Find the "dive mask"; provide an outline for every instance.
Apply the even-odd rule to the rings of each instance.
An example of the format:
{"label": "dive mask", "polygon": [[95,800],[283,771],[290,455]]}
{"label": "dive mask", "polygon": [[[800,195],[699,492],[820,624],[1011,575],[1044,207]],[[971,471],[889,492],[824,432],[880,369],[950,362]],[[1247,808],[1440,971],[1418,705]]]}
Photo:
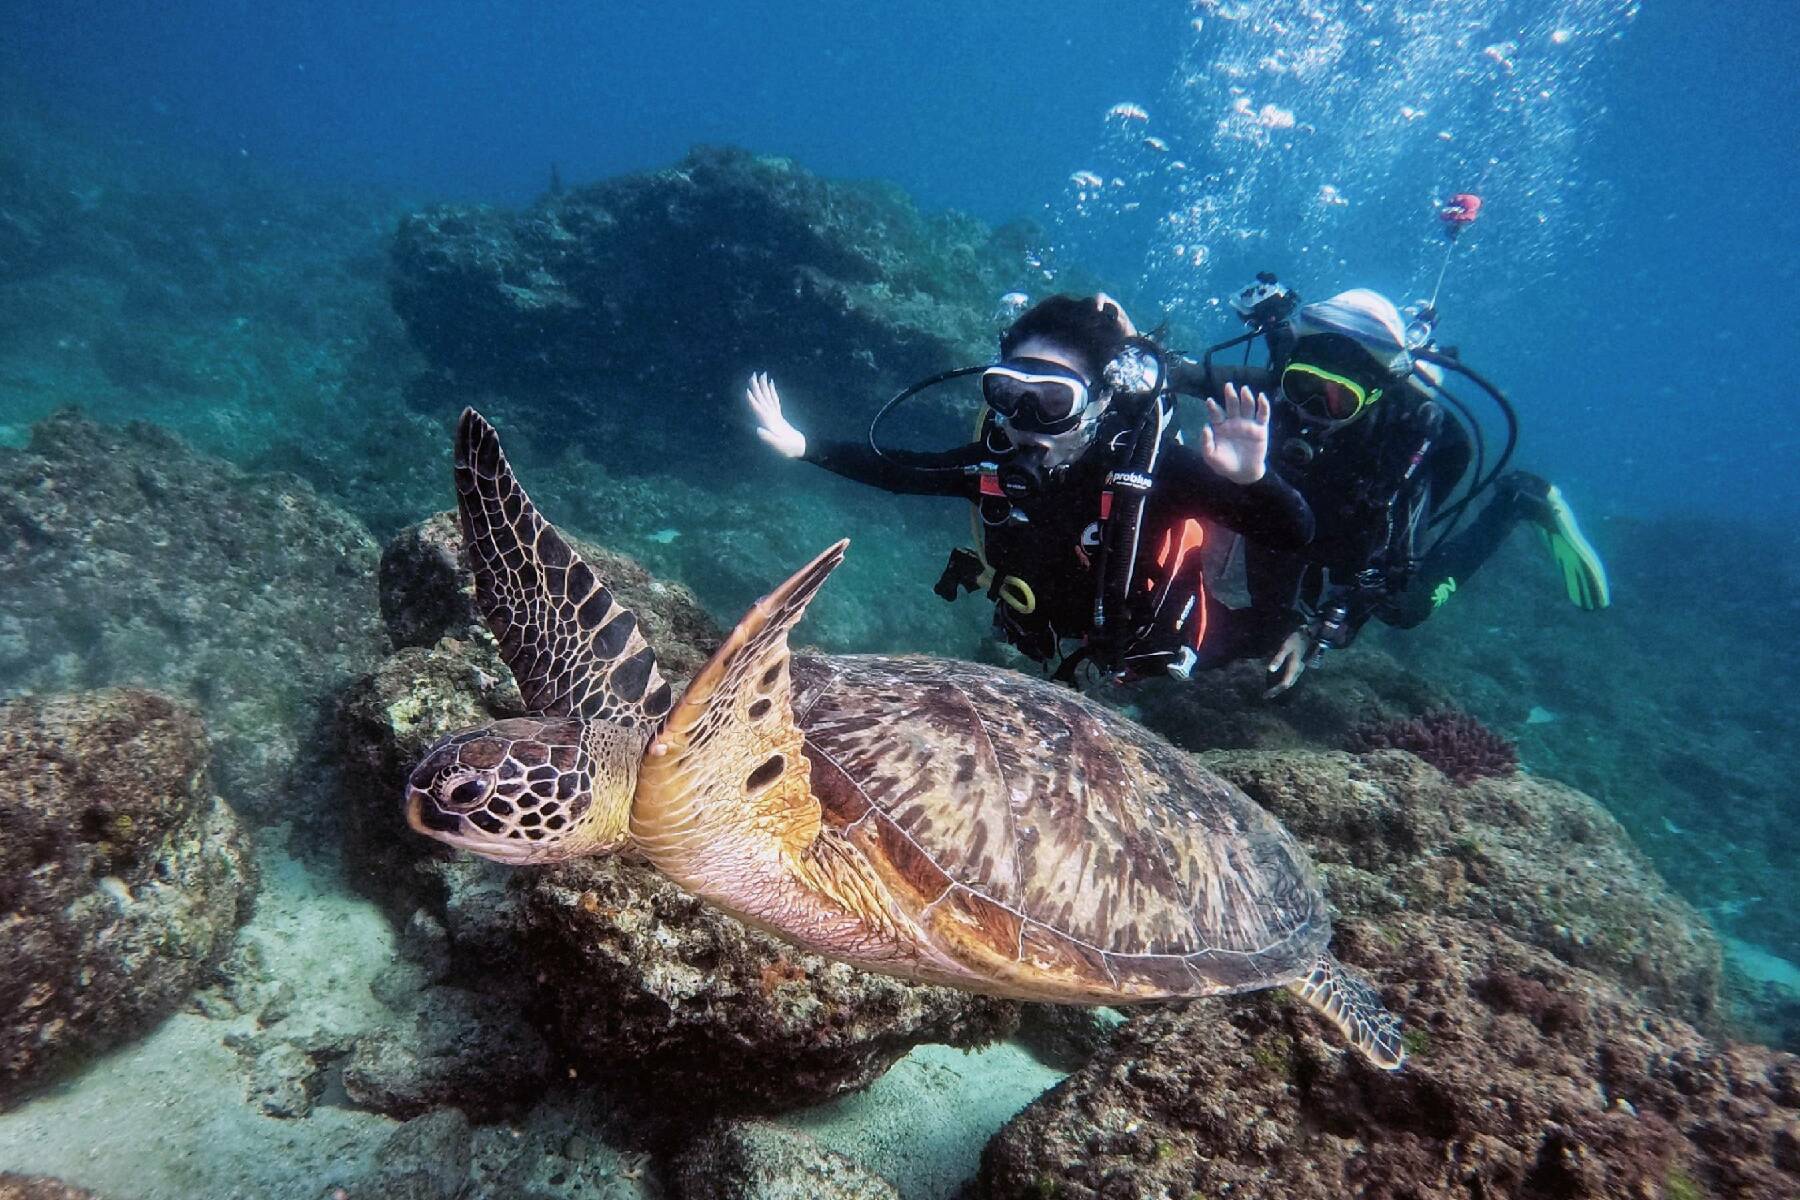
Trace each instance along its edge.
{"label": "dive mask", "polygon": [[1281,376],[1281,390],[1288,399],[1309,414],[1320,419],[1339,423],[1351,420],[1382,396],[1382,388],[1371,389],[1354,379],[1305,362],[1291,362]]}
{"label": "dive mask", "polygon": [[1065,433],[1079,423],[1089,404],[1090,390],[1086,379],[1068,367],[1043,359],[1023,357],[1006,360],[987,368],[982,375],[982,392],[987,405],[1017,429],[1048,434]]}

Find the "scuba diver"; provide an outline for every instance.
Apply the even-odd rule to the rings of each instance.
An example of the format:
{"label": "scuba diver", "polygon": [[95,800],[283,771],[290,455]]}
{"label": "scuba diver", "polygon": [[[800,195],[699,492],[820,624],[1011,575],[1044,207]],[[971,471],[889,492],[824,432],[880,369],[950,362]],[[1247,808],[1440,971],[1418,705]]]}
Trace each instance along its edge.
{"label": "scuba diver", "polygon": [[[1363,288],[1305,306],[1272,276],[1265,274],[1232,301],[1252,332],[1210,349],[1199,364],[1183,360],[1172,368],[1178,390],[1208,397],[1249,388],[1278,395],[1271,430],[1272,456],[1311,506],[1317,524],[1313,541],[1298,552],[1249,538],[1244,562],[1254,630],[1242,634],[1248,654],[1270,654],[1268,697],[1290,688],[1328,649],[1346,648],[1371,616],[1403,629],[1418,625],[1468,581],[1521,521],[1536,527],[1550,549],[1571,602],[1585,610],[1601,610],[1611,603],[1606,571],[1556,486],[1526,471],[1505,472],[1517,435],[1516,419],[1502,392],[1430,339],[1436,311],[1428,304],[1409,322],[1389,299]],[[1456,372],[1491,394],[1508,422],[1508,444],[1490,469],[1479,423],[1445,384],[1446,371]],[[1213,353],[1261,336],[1267,341],[1270,366],[1215,367]],[[1477,516],[1458,530],[1472,502],[1485,493],[1489,497]],[[1454,495],[1473,459],[1474,473],[1461,497]]]}
{"label": "scuba diver", "polygon": [[[1165,355],[1154,339],[1140,335],[1119,304],[1103,294],[1093,297],[1051,296],[1023,313],[1001,336],[999,362],[941,373],[898,394],[875,416],[866,444],[809,440],[784,417],[776,388],[765,374],[754,375],[746,393],[762,440],[779,453],[895,493],[954,496],[973,503],[976,547],[956,549],[934,590],[947,601],[980,589],[994,602],[995,634],[1072,686],[1083,663],[1119,682],[1165,672],[1186,679],[1194,669],[1243,656],[1229,613],[1205,588],[1206,521],[1217,522],[1277,551],[1298,552],[1312,536],[1312,516],[1297,492],[1265,465],[1271,409],[1267,397],[1228,383],[1206,402],[1210,421],[1196,448],[1180,442]],[[942,382],[978,373],[986,406],[974,442],[937,453],[883,448],[876,437],[881,421],[898,403]]]}

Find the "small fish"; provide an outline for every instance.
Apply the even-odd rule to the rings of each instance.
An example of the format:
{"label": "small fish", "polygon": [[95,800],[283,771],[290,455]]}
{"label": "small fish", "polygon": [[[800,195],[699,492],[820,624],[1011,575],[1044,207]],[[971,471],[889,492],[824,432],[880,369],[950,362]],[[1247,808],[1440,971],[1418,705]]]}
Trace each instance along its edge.
{"label": "small fish", "polygon": [[1149,118],[1148,112],[1141,106],[1131,103],[1118,103],[1108,110],[1107,117],[1112,120],[1125,121],[1147,122]]}
{"label": "small fish", "polygon": [[1104,186],[1104,179],[1095,172],[1083,170],[1073,173],[1070,177],[1070,182],[1077,187],[1086,190],[1098,189]]}
{"label": "small fish", "polygon": [[1151,136],[1146,136],[1143,140],[1143,145],[1150,150],[1160,153],[1165,153],[1169,150],[1169,146],[1167,142],[1159,137]]}

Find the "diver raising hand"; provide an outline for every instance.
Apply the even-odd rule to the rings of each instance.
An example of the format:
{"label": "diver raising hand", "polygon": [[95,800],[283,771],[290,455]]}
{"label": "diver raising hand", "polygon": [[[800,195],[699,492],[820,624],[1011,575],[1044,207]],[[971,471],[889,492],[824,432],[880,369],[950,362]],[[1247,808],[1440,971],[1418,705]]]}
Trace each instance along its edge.
{"label": "diver raising hand", "polygon": [[[1227,383],[1223,390],[1223,404],[1210,398],[1205,401],[1210,422],[1201,435],[1201,454],[1204,462],[1221,477],[1240,486],[1255,483],[1265,474],[1271,406],[1267,395]],[[757,423],[757,436],[784,458],[799,459],[806,455],[806,436],[784,417],[778,391],[767,373],[754,372],[746,389],[746,397]]]}
{"label": "diver raising hand", "polygon": [[[1181,441],[1170,356],[1153,337],[1142,335],[1117,301],[1104,296],[1051,296],[1026,311],[1001,335],[998,360],[939,373],[898,394],[878,413],[864,443],[807,438],[785,417],[776,388],[766,373],[753,374],[745,391],[759,438],[778,453],[891,492],[964,498],[974,505],[975,546],[956,548],[933,590],[947,601],[972,590],[993,602],[995,633],[1068,683],[1083,666],[1118,681],[1165,673],[1181,677],[1239,654],[1231,614],[1205,588],[1206,546],[1221,526],[1290,553],[1307,545],[1314,523],[1306,502],[1267,463],[1272,403],[1253,386],[1224,387],[1206,407],[1210,422],[1195,444]],[[875,434],[886,411],[920,391],[964,376],[978,376],[986,408],[977,437],[963,445],[933,452],[881,447]]]}
{"label": "diver raising hand", "polygon": [[752,374],[746,396],[758,423],[757,434],[767,444],[783,457],[795,459],[803,457],[806,449],[806,438],[783,416],[779,394],[767,373],[757,372]]}
{"label": "diver raising hand", "polygon": [[1248,485],[1262,478],[1265,471],[1271,409],[1268,396],[1227,382],[1223,390],[1223,404],[1209,398],[1205,402],[1210,422],[1201,434],[1201,453],[1206,464],[1225,479],[1240,485]]}

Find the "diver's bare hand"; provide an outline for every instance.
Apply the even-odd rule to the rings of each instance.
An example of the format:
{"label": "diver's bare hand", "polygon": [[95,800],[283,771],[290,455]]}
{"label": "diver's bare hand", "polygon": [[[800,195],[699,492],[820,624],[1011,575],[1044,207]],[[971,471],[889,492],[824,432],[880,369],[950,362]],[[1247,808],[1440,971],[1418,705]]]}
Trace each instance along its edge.
{"label": "diver's bare hand", "polygon": [[783,417],[779,395],[769,376],[761,371],[752,375],[746,391],[746,397],[758,423],[757,436],[784,457],[796,459],[803,457],[806,447],[805,436]]}
{"label": "diver's bare hand", "polygon": [[1236,484],[1247,485],[1258,481],[1265,475],[1271,405],[1266,395],[1227,383],[1224,389],[1224,405],[1209,398],[1205,402],[1210,422],[1200,437],[1203,460],[1218,474]]}
{"label": "diver's bare hand", "polygon": [[1313,638],[1304,630],[1299,630],[1289,635],[1270,662],[1267,669],[1270,686],[1263,693],[1264,699],[1272,699],[1292,687],[1299,679],[1306,667],[1306,662],[1313,649]]}

